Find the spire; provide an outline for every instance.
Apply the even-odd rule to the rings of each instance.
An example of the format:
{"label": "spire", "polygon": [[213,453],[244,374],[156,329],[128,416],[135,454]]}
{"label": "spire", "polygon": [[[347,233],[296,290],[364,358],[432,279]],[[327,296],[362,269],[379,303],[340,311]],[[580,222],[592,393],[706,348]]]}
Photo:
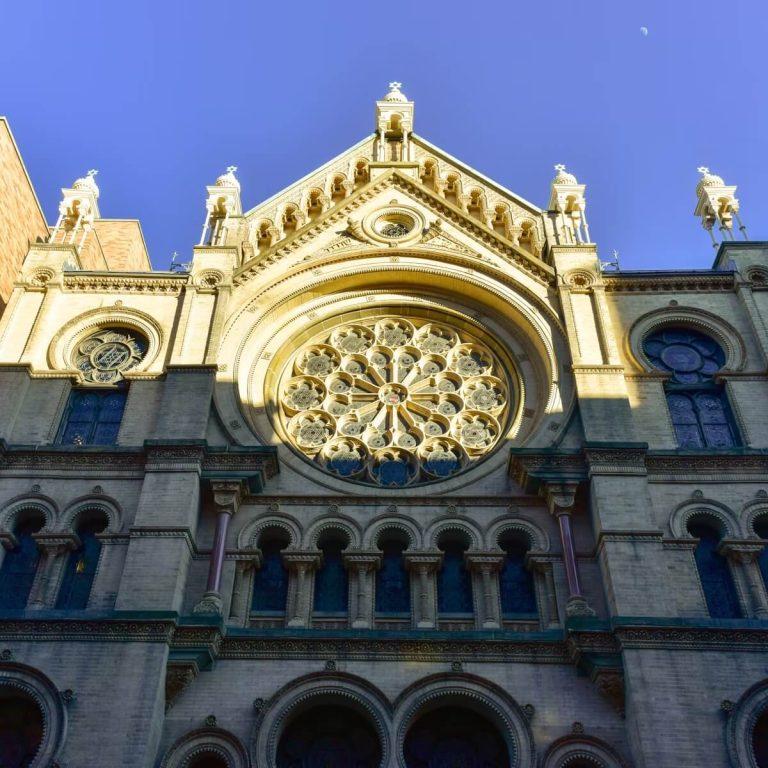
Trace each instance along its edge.
{"label": "spire", "polygon": [[719,246],[714,230],[716,224],[721,234],[721,241],[734,240],[733,225],[735,220],[744,239],[748,239],[745,226],[739,216],[739,202],[735,195],[737,187],[726,185],[723,178],[711,172],[707,166],[700,166],[697,170],[701,175],[696,187],[697,203],[693,214],[701,219],[702,226],[710,233],[714,248]]}
{"label": "spire", "polygon": [[375,160],[380,163],[410,162],[410,135],[413,129],[414,105],[402,92],[402,83],[394,81],[389,84],[389,90],[384,98],[376,102],[376,130],[377,138],[375,146]]}
{"label": "spire", "polygon": [[549,209],[555,224],[557,244],[562,245],[590,243],[590,236],[585,214],[586,206],[585,191],[586,185],[580,184],[572,173],[567,172],[565,164],[558,164],[553,167],[557,173],[551,184],[551,191],[549,205]]}

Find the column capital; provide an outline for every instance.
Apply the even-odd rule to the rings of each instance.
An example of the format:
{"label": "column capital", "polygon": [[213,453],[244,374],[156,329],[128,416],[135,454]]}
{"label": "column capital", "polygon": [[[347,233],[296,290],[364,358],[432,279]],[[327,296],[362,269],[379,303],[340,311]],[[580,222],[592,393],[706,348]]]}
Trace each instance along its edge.
{"label": "column capital", "polygon": [[552,568],[554,562],[558,562],[562,559],[560,556],[549,552],[541,552],[530,550],[525,554],[525,565],[532,570],[539,572],[543,572]]}
{"label": "column capital", "polygon": [[442,563],[443,557],[443,552],[439,550],[415,550],[404,552],[405,563],[408,570],[418,571],[423,570],[430,571],[434,571],[438,570]]}
{"label": "column capital", "polygon": [[494,572],[500,570],[504,563],[505,555],[501,552],[484,552],[473,551],[464,553],[464,558],[465,562],[470,569],[480,572],[487,570]]}
{"label": "column capital", "polygon": [[766,546],[764,543],[752,540],[747,541],[743,540],[725,539],[720,542],[718,548],[719,552],[732,560],[742,563],[748,563],[757,559],[760,555]]}
{"label": "column capital", "polygon": [[223,513],[232,516],[237,512],[243,497],[243,488],[244,482],[240,479],[222,479],[220,480],[211,480],[210,483],[213,494],[213,499],[217,514]]}
{"label": "column capital", "polygon": [[282,558],[285,565],[289,570],[316,570],[322,563],[322,552],[315,550],[283,550],[282,554]]}
{"label": "column capital", "polygon": [[574,480],[572,481],[553,481],[547,482],[542,486],[541,493],[546,500],[550,513],[556,516],[563,514],[571,514],[575,502],[575,498],[579,483]]}
{"label": "column capital", "polygon": [[31,535],[41,551],[51,554],[58,554],[77,549],[81,544],[79,537],[73,533],[61,533],[39,532]]}
{"label": "column capital", "polygon": [[342,552],[342,559],[344,564],[347,569],[360,570],[365,571],[380,568],[382,562],[383,556],[381,552],[377,550],[370,551],[364,550],[352,550]]}
{"label": "column capital", "polygon": [[227,558],[242,564],[242,567],[260,567],[262,562],[262,553],[259,548],[239,549],[232,555]]}

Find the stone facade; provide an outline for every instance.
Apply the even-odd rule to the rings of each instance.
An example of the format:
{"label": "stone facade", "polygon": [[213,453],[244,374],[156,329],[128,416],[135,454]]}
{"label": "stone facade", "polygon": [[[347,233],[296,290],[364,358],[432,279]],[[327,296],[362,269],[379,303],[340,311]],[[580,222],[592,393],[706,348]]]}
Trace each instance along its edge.
{"label": "stone facade", "polygon": [[[245,213],[233,167],[209,186],[203,232],[189,265],[172,272],[150,271],[137,223],[100,220],[93,173],[63,192],[61,216],[46,242],[31,242],[0,325],[0,504],[1,582],[25,585],[24,600],[0,583],[0,688],[5,699],[29,702],[42,725],[32,766],[284,768],[304,748],[303,765],[697,768],[701,766],[765,766],[759,741],[768,707],[768,609],[763,552],[768,510],[768,244],[739,238],[736,192],[703,168],[696,212],[719,246],[712,270],[624,272],[601,265],[586,220],[585,186],[559,165],[545,211],[495,184],[413,133],[413,105],[395,84],[377,106],[376,133],[301,181]],[[488,736],[413,736],[430,712],[486,723]],[[375,746],[352,762],[348,733],[321,733],[328,710],[358,718]],[[29,579],[18,565],[25,540],[33,541]],[[706,551],[709,528],[717,532],[716,548]],[[2,263],[15,263],[5,238]]]}

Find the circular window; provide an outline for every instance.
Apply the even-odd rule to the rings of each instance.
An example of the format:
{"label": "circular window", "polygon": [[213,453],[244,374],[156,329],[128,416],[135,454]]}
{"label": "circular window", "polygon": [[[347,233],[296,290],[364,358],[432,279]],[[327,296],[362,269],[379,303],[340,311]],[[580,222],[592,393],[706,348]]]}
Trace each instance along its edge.
{"label": "circular window", "polygon": [[374,221],[373,226],[374,230],[380,235],[389,239],[398,239],[408,236],[414,229],[416,225],[416,221],[412,216],[399,212],[394,213],[388,213],[380,216]]}
{"label": "circular window", "polygon": [[725,355],[718,342],[696,330],[685,328],[668,327],[656,331],[648,335],[643,342],[643,349],[654,367],[672,374],[671,382],[683,384],[697,384],[709,381],[725,363]]}
{"label": "circular window", "polygon": [[125,371],[135,367],[144,357],[148,345],[146,339],[141,335],[126,329],[118,328],[101,330],[88,336],[75,347],[73,365],[82,373],[85,380],[102,384],[113,384],[121,380]]}
{"label": "circular window", "polygon": [[447,478],[484,458],[498,443],[511,412],[509,375],[496,355],[476,337],[447,323],[423,319],[386,316],[327,328],[295,352],[281,375],[278,392],[280,416],[284,430],[296,450],[334,476],[373,485],[395,488]]}

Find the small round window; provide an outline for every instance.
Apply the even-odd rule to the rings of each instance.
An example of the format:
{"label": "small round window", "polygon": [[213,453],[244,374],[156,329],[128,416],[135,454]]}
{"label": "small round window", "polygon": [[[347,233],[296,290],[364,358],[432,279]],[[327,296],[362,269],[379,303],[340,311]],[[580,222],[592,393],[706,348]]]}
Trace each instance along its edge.
{"label": "small round window", "polygon": [[412,233],[416,225],[415,219],[407,214],[398,212],[396,213],[388,213],[378,217],[374,222],[373,227],[377,234],[388,239],[397,239],[405,237]]}
{"label": "small round window", "polygon": [[124,328],[113,328],[100,330],[88,336],[78,343],[74,352],[74,365],[82,374],[86,381],[103,384],[113,384],[121,380],[125,372],[139,364],[144,357],[148,348],[147,340],[140,334]]}

